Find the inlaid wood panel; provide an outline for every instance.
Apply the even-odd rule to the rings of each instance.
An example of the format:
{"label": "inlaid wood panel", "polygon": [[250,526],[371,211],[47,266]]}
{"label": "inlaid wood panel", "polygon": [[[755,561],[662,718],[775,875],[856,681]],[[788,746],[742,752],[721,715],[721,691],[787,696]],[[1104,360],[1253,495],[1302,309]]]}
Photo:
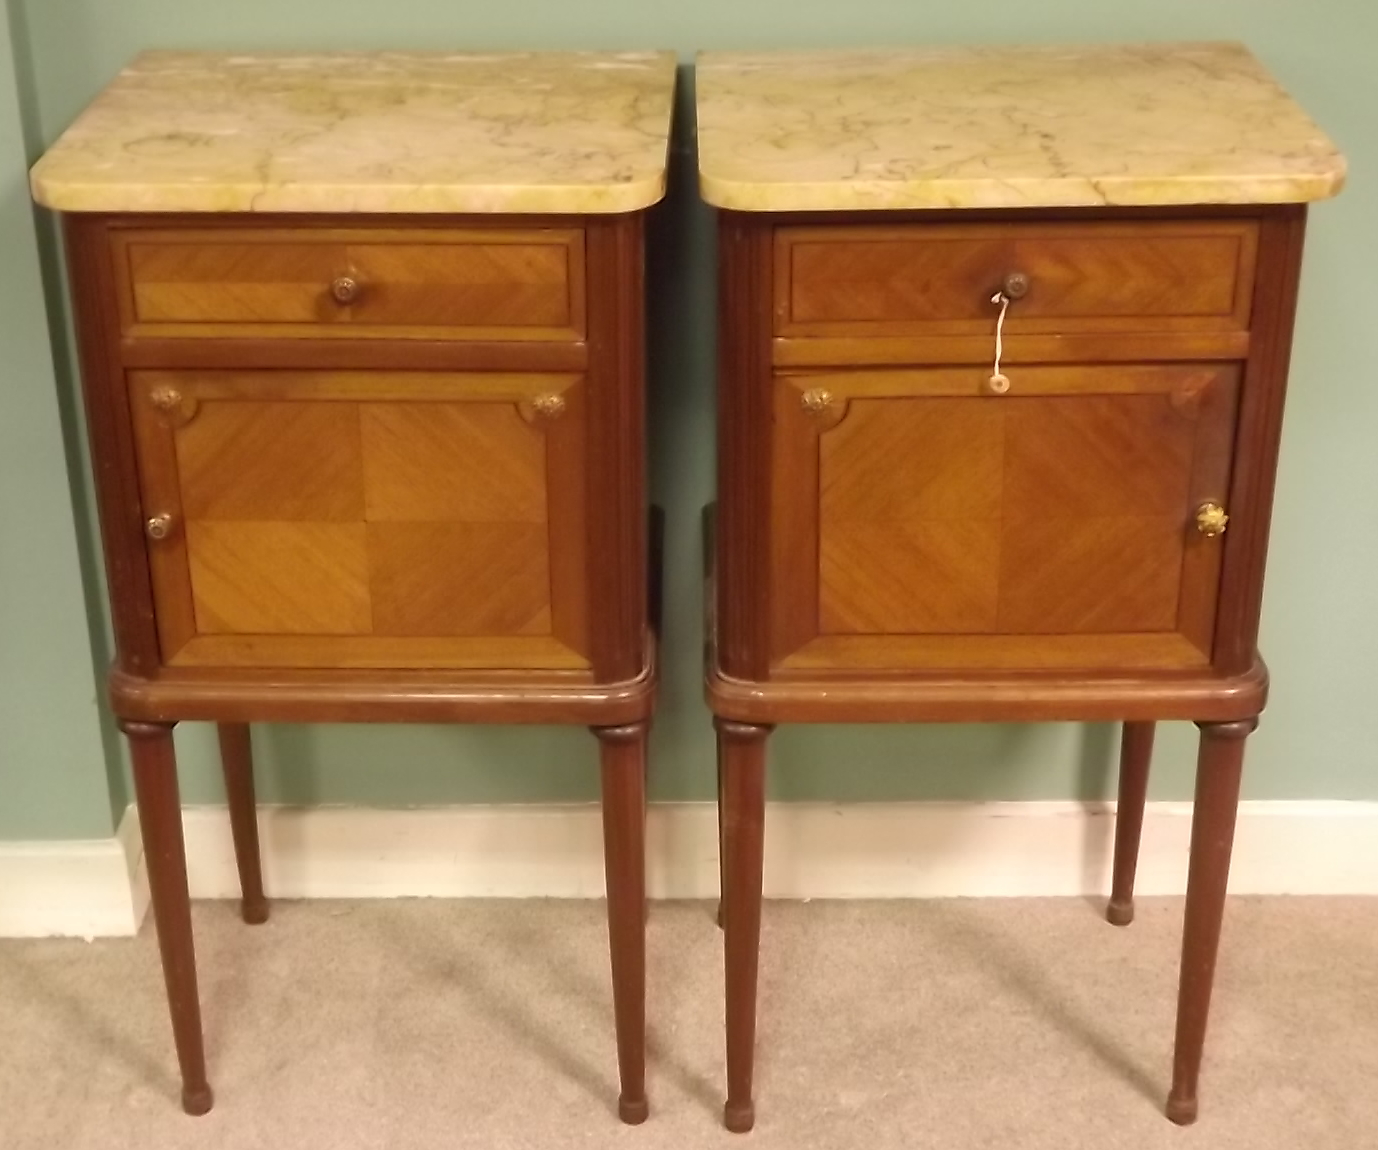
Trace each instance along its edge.
{"label": "inlaid wood panel", "polygon": [[367,525],[375,633],[400,636],[550,635],[552,628],[548,535],[543,524],[504,522],[375,522]]}
{"label": "inlaid wood panel", "polygon": [[366,481],[366,514],[371,521],[443,521],[540,523],[546,519],[545,438],[519,417],[511,404],[387,403],[361,407],[360,414]]}
{"label": "inlaid wood panel", "polygon": [[397,337],[575,341],[584,335],[583,231],[575,229],[353,229],[293,228],[128,229],[116,232],[112,241],[121,315],[126,332],[134,337]]}
{"label": "inlaid wood panel", "polygon": [[367,549],[363,524],[189,520],[184,525],[191,591],[197,631],[204,634],[245,633],[284,634],[368,634],[372,630]]}
{"label": "inlaid wood panel", "polygon": [[1195,509],[1205,501],[1226,501],[1238,373],[1233,366],[1190,364],[1022,368],[1005,396],[980,395],[983,372],[967,369],[819,374],[778,379],[772,475],[772,582],[782,605],[772,616],[772,662],[781,669],[823,666],[887,669],[955,666],[1128,668],[1201,666],[1209,662],[1223,538],[1207,538],[1195,528]]}
{"label": "inlaid wood panel", "polygon": [[578,376],[440,374],[436,373],[144,372],[129,376],[145,516],[165,518],[158,537],[148,543],[163,660],[171,665],[408,667],[421,658],[426,666],[587,668],[584,550],[569,534],[581,526],[585,460],[582,383]]}
{"label": "inlaid wood panel", "polygon": [[1211,221],[947,224],[896,224],[878,227],[785,226],[776,231],[775,334],[804,337],[973,335],[993,328],[996,309],[990,299],[1012,272],[1027,276],[1028,292],[1011,304],[1006,328],[1010,334],[1121,332],[1243,332],[1248,326],[1258,225],[1248,220]]}

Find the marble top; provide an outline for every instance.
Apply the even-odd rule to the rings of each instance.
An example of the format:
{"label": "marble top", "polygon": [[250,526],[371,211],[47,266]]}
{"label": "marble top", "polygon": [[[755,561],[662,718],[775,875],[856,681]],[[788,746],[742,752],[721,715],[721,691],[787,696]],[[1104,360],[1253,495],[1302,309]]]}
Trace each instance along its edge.
{"label": "marble top", "polygon": [[246,55],[152,52],[137,57],[58,140],[30,173],[35,199],[61,211],[587,213],[617,213],[645,208],[663,195],[676,61],[671,52],[475,54],[378,53],[313,55]]}
{"label": "marble top", "polygon": [[1345,159],[1244,46],[1230,42],[1127,45],[804,51],[775,53],[704,53],[698,59],[697,82],[700,181],[703,198],[722,208],[751,211],[1269,203],[1310,201],[1331,196],[1343,186]]}

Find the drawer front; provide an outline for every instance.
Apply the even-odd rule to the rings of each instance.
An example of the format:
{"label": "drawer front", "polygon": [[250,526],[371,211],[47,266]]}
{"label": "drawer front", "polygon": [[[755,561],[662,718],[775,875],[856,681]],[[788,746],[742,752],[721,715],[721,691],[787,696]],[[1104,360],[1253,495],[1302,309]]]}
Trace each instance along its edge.
{"label": "drawer front", "polygon": [[1209,364],[1020,368],[1005,396],[982,395],[983,371],[974,368],[817,374],[776,380],[771,508],[772,666],[777,670],[1130,670],[1200,668],[1211,663],[1216,600],[1224,536],[1203,534],[1196,519],[1203,505],[1227,502],[1239,368]]}
{"label": "drawer front", "polygon": [[1253,221],[1078,223],[824,227],[788,227],[777,230],[775,328],[777,336],[816,337],[992,334],[998,306],[991,301],[1011,276],[1022,276],[1028,291],[1010,304],[1006,333],[1182,332],[1239,331],[1248,327],[1257,231]]}
{"label": "drawer front", "polygon": [[161,653],[165,664],[181,666],[582,669],[589,667],[584,533],[584,384],[579,376],[249,372],[132,372],[129,384]]}
{"label": "drawer front", "polygon": [[218,228],[115,232],[114,257],[122,321],[126,334],[135,337],[191,336],[325,338],[336,337],[578,341],[584,336],[583,236],[579,230],[270,229]]}

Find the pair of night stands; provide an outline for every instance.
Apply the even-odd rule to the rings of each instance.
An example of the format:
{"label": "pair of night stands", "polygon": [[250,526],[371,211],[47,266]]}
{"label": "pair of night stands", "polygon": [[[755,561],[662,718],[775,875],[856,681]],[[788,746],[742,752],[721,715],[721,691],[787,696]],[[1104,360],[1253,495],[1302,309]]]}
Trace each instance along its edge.
{"label": "pair of night stands", "polygon": [[[1124,720],[1111,922],[1127,923],[1155,720],[1190,719],[1202,727],[1170,1117],[1192,1120],[1245,744],[1265,701],[1266,672],[1254,649],[1306,203],[1339,190],[1344,161],[1244,50],[1227,44],[1136,47],[704,55],[697,68],[701,190],[720,211],[719,505],[710,532],[708,697],[718,729],[727,997],[728,1127],[750,1129],[767,734],[780,722]],[[657,679],[647,588],[656,563],[644,481],[643,217],[663,192],[675,64],[669,53],[263,57],[148,54],[121,75],[34,169],[36,198],[64,214],[117,647],[110,697],[132,749],[137,798],[187,1111],[209,1110],[171,729],[180,719],[218,722],[246,921],[265,919],[247,723],[271,721],[526,722],[587,724],[600,739],[610,935],[623,1120],[644,1120],[644,830],[646,743]]]}

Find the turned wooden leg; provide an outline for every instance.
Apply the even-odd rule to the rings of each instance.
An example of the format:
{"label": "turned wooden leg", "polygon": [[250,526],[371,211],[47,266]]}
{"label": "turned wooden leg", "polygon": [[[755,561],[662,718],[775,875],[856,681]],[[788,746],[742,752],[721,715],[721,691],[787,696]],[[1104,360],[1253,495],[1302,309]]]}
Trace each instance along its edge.
{"label": "turned wooden leg", "polygon": [[726,1042],[728,1091],[723,1122],[729,1131],[743,1133],[754,1126],[753,1080],[758,962],[762,896],[766,743],[771,727],[715,719],[722,775],[723,905],[726,987]]}
{"label": "turned wooden leg", "polygon": [[200,1115],[210,1111],[214,1099],[206,1076],[175,754],[170,725],[122,721],[121,728],[130,741],[138,811],[151,896],[175,1042],[183,1084],[182,1105],[187,1114]]}
{"label": "turned wooden leg", "polygon": [[649,1114],[645,1085],[645,770],[648,723],[594,729],[601,749],[602,803],[609,930],[616,1036],[621,1085],[618,1110],[621,1120],[629,1125],[644,1122]]}
{"label": "turned wooden leg", "polygon": [[248,724],[218,724],[219,744],[235,854],[241,889],[241,913],[245,923],[260,924],[268,919],[268,905],[263,892],[250,733]]}
{"label": "turned wooden leg", "polygon": [[1112,890],[1106,913],[1107,920],[1113,925],[1124,926],[1132,922],[1134,914],[1133,897],[1135,876],[1140,844],[1155,729],[1154,722],[1125,722],[1123,726],[1121,746],[1114,851]]}
{"label": "turned wooden leg", "polygon": [[1184,1125],[1195,1121],[1198,1109],[1198,1082],[1223,915],[1246,737],[1257,727],[1256,718],[1234,722],[1202,723],[1192,826],[1172,1084],[1166,1110],[1171,1121]]}

